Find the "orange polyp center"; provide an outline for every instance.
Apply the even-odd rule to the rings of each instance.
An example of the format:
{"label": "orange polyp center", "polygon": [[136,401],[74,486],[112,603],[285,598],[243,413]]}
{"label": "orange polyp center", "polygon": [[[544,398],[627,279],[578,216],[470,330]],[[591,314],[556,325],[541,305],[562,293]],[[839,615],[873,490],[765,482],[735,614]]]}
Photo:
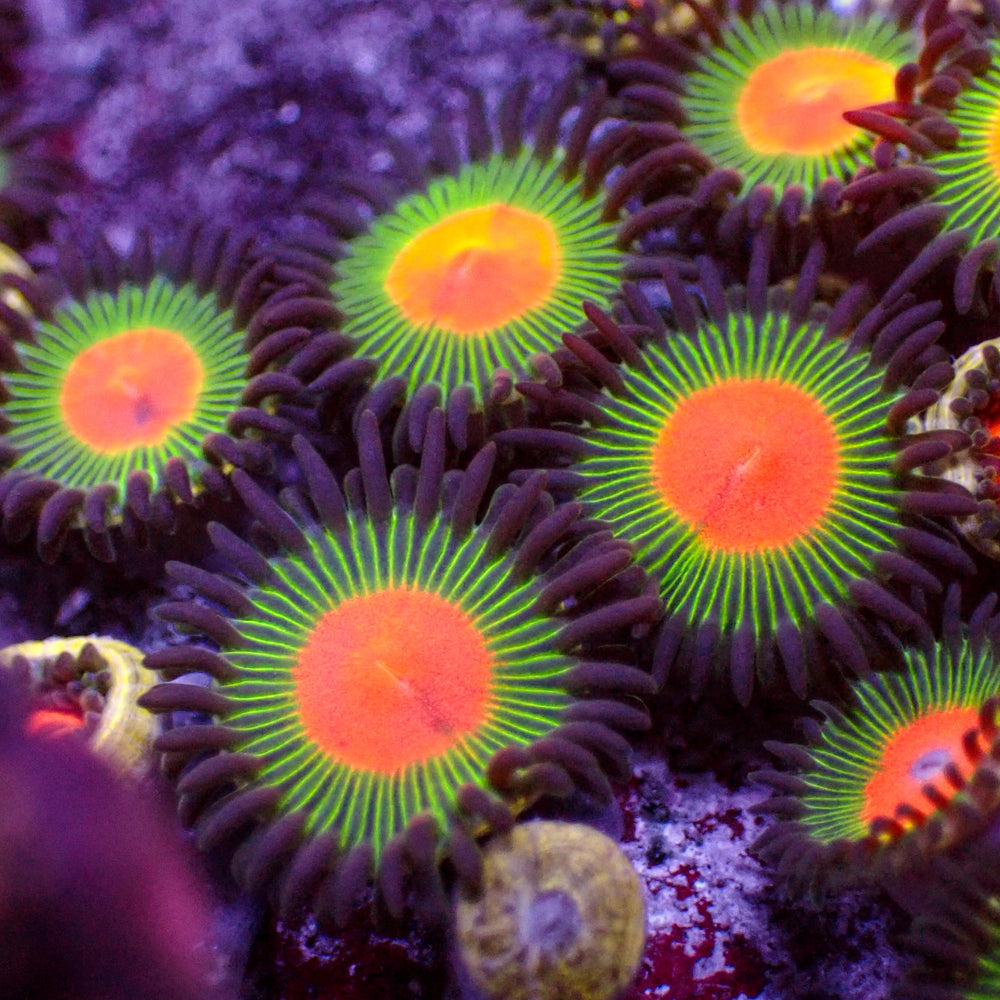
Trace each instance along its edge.
{"label": "orange polyp center", "polygon": [[987,158],[995,179],[1000,180],[1000,107],[994,109],[992,120],[987,131],[986,142],[986,148]]}
{"label": "orange polyp center", "polygon": [[797,386],[772,379],[732,379],[700,389],[680,401],[666,421],[652,450],[652,479],[663,500],[709,548],[741,552],[773,548],[788,544],[818,525],[838,484],[839,444],[835,427],[818,400]]}
{"label": "orange polyp center", "polygon": [[865,786],[862,818],[866,824],[879,817],[893,818],[898,805],[908,803],[925,812],[930,804],[922,792],[923,785],[933,785],[949,800],[956,790],[944,775],[944,768],[952,762],[967,781],[974,768],[963,749],[963,736],[968,730],[978,728],[979,714],[975,708],[956,708],[928,713],[896,731],[885,746],[877,770]]}
{"label": "orange polyp center", "polygon": [[147,328],[126,331],[106,338],[82,350],[71,362],[63,382],[60,399],[61,411],[71,433],[86,446],[97,452],[108,453],[161,444],[172,428],[190,417],[194,411],[203,380],[202,363],[193,349],[181,334],[166,329]]}
{"label": "orange polyp center", "polygon": [[432,326],[458,335],[472,335],[495,329],[544,304],[559,276],[562,254],[554,228],[546,218],[515,206],[498,203],[455,213],[422,231],[404,246],[393,262],[385,282],[386,292],[410,322],[419,327]]}
{"label": "orange polyp center", "polygon": [[758,66],[749,76],[740,94],[736,109],[738,127],[748,145],[758,153],[813,155],[831,153],[845,146],[859,134],[859,129],[842,119],[843,112],[890,100],[894,97],[895,66],[863,53],[837,47],[814,47],[785,51]]}
{"label": "orange polyp center", "polygon": [[50,709],[38,709],[30,713],[26,721],[27,732],[34,735],[42,735],[47,737],[62,736],[79,731],[84,723],[83,718],[75,713]]}
{"label": "orange polyp center", "polygon": [[420,590],[388,589],[346,600],[322,616],[299,654],[293,673],[302,724],[309,739],[337,761],[349,766],[389,774],[448,751],[486,720],[491,693],[493,661],[483,636],[465,612],[437,594]]}

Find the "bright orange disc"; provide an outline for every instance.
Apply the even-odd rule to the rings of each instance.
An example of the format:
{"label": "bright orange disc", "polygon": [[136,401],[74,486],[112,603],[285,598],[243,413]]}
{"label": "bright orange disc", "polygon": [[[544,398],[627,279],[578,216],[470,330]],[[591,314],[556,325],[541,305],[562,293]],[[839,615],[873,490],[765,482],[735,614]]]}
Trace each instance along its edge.
{"label": "bright orange disc", "polygon": [[301,719],[307,736],[333,758],[349,766],[390,775],[448,750],[486,719],[491,695],[493,662],[483,636],[465,612],[437,594],[419,590],[389,589],[344,601],[323,615],[300,653],[293,672]]}
{"label": "bright orange disc", "polygon": [[986,141],[986,150],[988,160],[995,178],[1000,181],[1000,114],[995,110],[987,132]]}
{"label": "bright orange disc", "polygon": [[172,428],[191,416],[196,406],[203,379],[203,367],[195,351],[180,334],[166,329],[147,328],[126,331],[99,341],[80,352],[69,366],[63,384],[60,399],[62,415],[71,433],[93,451],[108,453],[161,444]]}
{"label": "bright orange disc", "polygon": [[844,112],[893,99],[896,67],[866,54],[848,49],[832,47],[813,47],[785,51],[758,66],[749,76],[740,94],[736,109],[738,127],[748,145],[757,152],[770,155],[785,154],[814,155],[831,153],[843,147],[861,133],[842,118]]}
{"label": "bright orange disc", "polygon": [[664,501],[709,548],[740,552],[774,548],[793,542],[818,525],[836,489],[839,467],[839,445],[835,426],[819,402],[798,386],[773,379],[731,379],[697,390],[679,402],[666,422],[651,453],[653,480]]}
{"label": "bright orange disc", "polygon": [[908,803],[923,811],[930,806],[921,790],[924,785],[933,785],[949,799],[954,793],[954,787],[944,778],[943,768],[952,761],[966,780],[970,777],[973,767],[963,749],[962,737],[968,730],[978,728],[979,714],[975,708],[957,708],[928,713],[895,732],[883,751],[878,769],[865,786],[862,818],[867,824],[879,817],[892,818],[899,804]]}
{"label": "bright orange disc", "polygon": [[517,207],[498,203],[454,213],[429,227],[408,242],[394,259],[385,282],[386,292],[411,323],[420,327],[433,325],[442,330],[461,335],[472,335],[495,329],[544,304],[559,276],[562,255],[554,228],[547,218]]}

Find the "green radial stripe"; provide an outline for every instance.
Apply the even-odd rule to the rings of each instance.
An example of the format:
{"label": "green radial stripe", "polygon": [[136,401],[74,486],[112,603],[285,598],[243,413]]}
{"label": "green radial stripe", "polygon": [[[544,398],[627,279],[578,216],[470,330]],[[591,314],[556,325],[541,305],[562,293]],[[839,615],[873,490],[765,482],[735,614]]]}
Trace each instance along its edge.
{"label": "green radial stripe", "polygon": [[917,56],[916,37],[892,20],[875,13],[865,16],[841,16],[828,9],[817,10],[809,3],[764,3],[749,21],[735,18],[722,34],[722,41],[700,57],[698,67],[687,75],[682,103],[688,120],[684,128],[685,137],[714,160],[719,167],[738,170],[744,176],[746,189],[758,184],[772,185],[779,196],[790,185],[801,185],[811,197],[828,178],[848,179],[860,165],[870,163],[873,138],[862,133],[829,154],[768,154],[757,151],[745,141],[737,122],[737,104],[752,71],[786,51],[817,47],[832,47],[859,52],[898,67]]}
{"label": "green radial stripe", "polygon": [[[127,479],[133,471],[148,471],[155,489],[167,460],[177,456],[194,467],[204,461],[201,445],[207,434],[225,431],[227,417],[239,406],[247,360],[243,332],[234,330],[231,310],[220,310],[214,295],[200,296],[192,284],[179,287],[158,276],[145,287],[126,285],[113,294],[94,292],[57,310],[51,321],[38,323],[35,344],[17,344],[22,370],[3,377],[11,398],[1,410],[12,427],[2,439],[19,453],[13,468],[55,480],[70,488],[89,488],[106,483],[115,484],[123,497]],[[127,331],[144,328],[168,329],[182,336],[197,354],[203,368],[203,384],[193,414],[170,430],[163,443],[105,453],[95,451],[74,435],[63,418],[59,399],[69,366],[82,351],[100,341]]]}
{"label": "green radial stripe", "polygon": [[906,670],[900,674],[883,674],[873,681],[860,682],[854,689],[855,699],[842,724],[831,721],[824,722],[820,744],[809,750],[815,765],[800,775],[809,787],[801,796],[806,809],[801,821],[812,836],[826,843],[842,838],[857,840],[868,835],[868,824],[862,819],[865,787],[878,770],[885,748],[892,737],[915,720],[931,712],[959,708],[979,708],[990,697],[1000,692],[1000,665],[991,650],[976,651],[965,642],[955,652],[943,644],[926,653],[912,648],[908,653]]}
{"label": "green radial stripe", "polygon": [[[407,196],[373,222],[369,231],[348,243],[348,256],[337,264],[337,277],[330,287],[346,317],[343,329],[358,342],[357,353],[379,359],[379,377],[403,377],[411,393],[424,383],[437,383],[445,396],[462,384],[471,385],[480,403],[497,368],[508,369],[520,379],[530,374],[528,363],[532,355],[559,348],[562,334],[580,325],[580,301],[606,303],[617,287],[625,256],[615,245],[617,226],[600,221],[604,200],[598,195],[585,197],[579,178],[567,179],[561,174],[562,152],[543,162],[527,147],[513,160],[497,155],[482,163],[466,164],[456,175],[437,178],[422,192]],[[456,212],[502,203],[541,215],[553,226],[562,256],[560,274],[546,302],[505,324],[479,334],[456,334],[432,325],[416,325],[409,321],[385,291],[385,280],[398,253],[420,233]]]}
{"label": "green radial stripe", "polygon": [[[784,315],[769,315],[758,328],[747,316],[732,316],[726,330],[706,329],[691,337],[674,337],[665,345],[651,345],[646,354],[647,372],[625,371],[626,392],[602,402],[607,414],[603,425],[588,432],[592,452],[574,468],[585,478],[579,495],[589,516],[608,522],[614,531],[634,545],[639,563],[658,584],[669,615],[680,615],[692,627],[713,618],[725,632],[750,622],[758,642],[773,637],[783,617],[801,628],[813,621],[813,610],[819,602],[843,602],[851,579],[870,577],[875,553],[896,548],[890,531],[898,524],[897,508],[901,496],[889,467],[894,450],[885,430],[885,418],[894,398],[880,391],[880,375],[869,368],[865,357],[849,354],[843,342],[826,340],[818,329],[794,327]],[[653,478],[652,457],[661,432],[679,403],[696,391],[727,379],[775,379],[798,386],[820,404],[834,425],[839,443],[839,477],[826,513],[811,531],[784,546],[745,552],[709,548],[663,499]]]}
{"label": "green radial stripe", "polygon": [[948,230],[969,229],[971,243],[1000,236],[1000,171],[992,161],[991,136],[996,136],[1000,117],[1000,69],[996,66],[1000,54],[1000,43],[993,39],[989,44],[993,62],[987,72],[974,78],[958,97],[948,119],[960,128],[960,138],[956,149],[936,152],[926,160],[939,174],[941,182],[928,200],[947,207],[949,213],[945,225]]}
{"label": "green radial stripe", "polygon": [[1000,995],[1000,898],[994,895],[988,899],[988,934],[989,942],[985,947],[981,946],[982,952],[977,962],[973,982],[961,995],[966,1000],[993,1000]]}
{"label": "green radial stripe", "polygon": [[[390,838],[420,812],[430,811],[444,824],[454,812],[454,792],[466,782],[486,786],[485,773],[490,757],[503,746],[528,744],[558,728],[570,699],[560,680],[575,662],[559,651],[556,639],[563,623],[534,610],[540,584],[534,580],[519,582],[512,577],[513,552],[496,559],[487,555],[488,529],[482,528],[457,539],[448,522],[440,519],[418,531],[411,513],[395,513],[384,528],[353,514],[344,534],[311,532],[309,554],[275,561],[278,583],[251,593],[256,613],[234,623],[248,645],[226,655],[240,674],[224,688],[237,707],[227,722],[244,736],[238,750],[260,755],[266,762],[257,780],[284,788],[283,810],[307,813],[309,830],[315,834],[336,827],[346,848],[367,840],[379,855]],[[492,688],[488,716],[472,733],[460,736],[446,753],[409,765],[393,775],[349,767],[310,741],[299,718],[293,671],[299,653],[321,617],[347,599],[389,588],[417,589],[438,594],[467,613],[485,640],[493,661]]]}

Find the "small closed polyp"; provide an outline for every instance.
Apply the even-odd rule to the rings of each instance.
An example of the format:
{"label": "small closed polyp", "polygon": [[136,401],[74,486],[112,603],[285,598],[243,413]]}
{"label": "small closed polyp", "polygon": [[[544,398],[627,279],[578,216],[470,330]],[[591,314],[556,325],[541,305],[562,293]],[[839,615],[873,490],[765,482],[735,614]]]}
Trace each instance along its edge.
{"label": "small closed polyp", "polygon": [[954,361],[954,376],[937,401],[916,419],[916,424],[923,429],[960,431],[969,434],[969,447],[956,451],[934,469],[937,474],[966,488],[978,500],[978,509],[970,516],[955,519],[958,529],[975,548],[994,559],[1000,558],[1000,484],[997,479],[1000,467],[1000,342],[995,339],[974,345]]}

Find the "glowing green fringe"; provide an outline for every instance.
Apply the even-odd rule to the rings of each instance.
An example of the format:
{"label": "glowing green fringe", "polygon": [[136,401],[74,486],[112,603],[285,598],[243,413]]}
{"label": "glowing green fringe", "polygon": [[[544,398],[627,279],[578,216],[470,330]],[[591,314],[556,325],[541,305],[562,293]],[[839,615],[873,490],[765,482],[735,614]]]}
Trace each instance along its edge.
{"label": "glowing green fringe", "polygon": [[926,163],[937,171],[942,182],[929,197],[930,202],[946,206],[949,212],[944,228],[948,230],[968,229],[971,244],[1000,236],[1000,178],[997,167],[991,163],[991,136],[995,133],[1000,112],[1000,69],[996,66],[1000,54],[1000,43],[993,39],[989,45],[993,61],[988,71],[976,77],[959,95],[948,117],[960,130],[961,135],[956,149],[937,152],[928,157]]}
{"label": "glowing green fringe", "polygon": [[[390,838],[418,814],[429,810],[444,826],[454,812],[454,790],[470,782],[486,787],[485,773],[492,754],[506,746],[527,745],[557,728],[570,698],[559,681],[576,661],[559,651],[556,639],[563,622],[534,609],[540,587],[536,577],[521,583],[513,577],[513,552],[497,559],[487,555],[488,529],[481,527],[460,538],[443,517],[418,530],[413,514],[395,513],[385,528],[354,514],[344,535],[310,532],[310,555],[274,561],[281,583],[250,593],[256,607],[255,616],[234,622],[248,647],[225,654],[241,676],[225,685],[225,692],[239,707],[226,722],[246,737],[236,750],[262,756],[267,762],[257,778],[261,784],[280,784],[285,790],[281,811],[301,811],[309,816],[307,830],[315,835],[336,826],[344,848],[369,840],[378,857]],[[445,753],[411,765],[392,775],[351,768],[333,758],[308,738],[299,718],[292,672],[300,650],[324,613],[351,597],[401,587],[434,592],[464,611],[484,637],[494,663],[489,718]]]}
{"label": "glowing green fringe", "polygon": [[[732,315],[727,329],[702,329],[696,336],[673,336],[666,346],[652,344],[644,352],[647,371],[623,370],[626,393],[601,401],[607,419],[588,432],[589,452],[573,469],[585,478],[579,494],[589,516],[607,522],[614,532],[634,545],[638,562],[658,584],[669,616],[681,616],[691,629],[713,619],[724,634],[740,627],[749,619],[758,646],[774,639],[781,620],[788,620],[801,630],[814,621],[814,609],[820,602],[845,603],[850,580],[871,578],[875,554],[896,549],[892,533],[899,523],[898,504],[902,496],[890,468],[895,449],[884,425],[894,397],[880,390],[881,373],[868,367],[867,356],[850,354],[844,342],[825,339],[819,330],[793,326],[784,314],[770,314],[758,329],[747,315]],[[651,457],[662,430],[678,403],[698,390],[728,379],[775,379],[793,384],[816,399],[832,422],[839,442],[839,476],[826,513],[811,531],[783,546],[748,552],[708,548],[696,531],[666,505],[654,481]]]}
{"label": "glowing green fringe", "polygon": [[[167,460],[178,456],[192,467],[204,462],[202,443],[207,434],[225,431],[226,419],[239,405],[248,355],[244,348],[244,332],[234,330],[231,310],[220,310],[214,295],[200,296],[192,284],[177,287],[163,277],[155,277],[147,287],[124,286],[115,293],[95,292],[56,310],[51,321],[38,323],[35,343],[16,345],[23,370],[4,376],[10,399],[2,408],[12,427],[2,440],[19,451],[14,468],[57,481],[66,487],[85,489],[112,482],[123,497],[128,476],[139,469],[149,473],[155,490]],[[80,353],[97,342],[126,331],[144,328],[168,329],[182,336],[196,353],[203,367],[203,385],[192,416],[173,427],[162,444],[124,449],[111,453],[96,452],[72,434],[61,413],[60,400],[63,383],[70,365]]]}
{"label": "glowing green fringe", "polygon": [[722,33],[722,39],[701,57],[697,68],[686,76],[683,105],[688,120],[684,127],[685,137],[723,168],[738,170],[745,178],[745,191],[758,184],[771,185],[779,196],[790,185],[800,185],[810,198],[828,178],[849,179],[860,165],[870,163],[873,138],[862,133],[833,153],[818,155],[796,154],[765,155],[750,147],[741,134],[737,120],[737,104],[748,79],[757,67],[789,50],[817,47],[834,47],[854,50],[899,67],[916,56],[916,38],[889,18],[874,13],[866,16],[842,16],[829,9],[817,10],[811,3],[780,4],[764,3],[748,22],[735,17]]}

